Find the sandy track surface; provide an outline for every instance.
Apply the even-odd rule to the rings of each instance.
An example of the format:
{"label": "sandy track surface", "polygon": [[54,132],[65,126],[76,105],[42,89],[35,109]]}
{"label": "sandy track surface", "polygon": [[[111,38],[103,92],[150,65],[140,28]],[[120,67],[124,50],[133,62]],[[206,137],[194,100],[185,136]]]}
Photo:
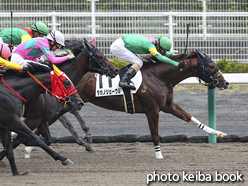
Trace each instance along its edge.
{"label": "sandy track surface", "polygon": [[[155,157],[152,143],[99,143],[94,145],[98,150],[92,154],[85,151],[76,144],[68,144],[54,143],[51,148],[75,162],[70,166],[63,166],[59,161],[55,161],[39,148],[35,148],[30,159],[24,159],[23,146],[15,150],[15,156],[17,165],[20,173],[29,172],[25,175],[13,177],[6,157],[0,164],[0,180],[1,186],[11,186],[16,185],[20,186],[33,185],[41,185],[52,186],[56,185],[65,186],[71,185],[76,186],[121,186],[126,185],[130,186],[147,185],[147,174],[150,180],[155,170],[160,176],[170,173],[174,175],[177,174],[180,180],[176,182],[171,181],[163,182],[151,182],[150,185],[193,185],[221,185],[246,185],[248,173],[248,158],[247,160],[248,146],[244,143],[220,143],[216,144],[200,143],[163,143],[161,146],[163,154],[165,158],[161,160],[156,160]],[[237,171],[239,171],[239,175],[243,182],[216,182],[215,171],[222,175],[227,174],[237,175]],[[189,181],[189,177],[183,177],[184,170],[186,174],[203,174],[207,177],[211,176],[212,182]],[[194,180],[199,179],[195,177]]]}

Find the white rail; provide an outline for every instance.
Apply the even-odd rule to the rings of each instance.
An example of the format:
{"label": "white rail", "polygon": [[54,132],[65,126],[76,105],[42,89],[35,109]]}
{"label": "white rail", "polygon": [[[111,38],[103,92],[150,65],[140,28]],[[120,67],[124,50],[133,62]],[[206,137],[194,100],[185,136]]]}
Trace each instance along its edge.
{"label": "white rail", "polygon": [[[248,84],[248,73],[227,73],[223,74],[224,78],[231,84]],[[195,77],[192,77],[188,78],[178,84],[186,85],[195,84],[199,84],[199,82]]]}

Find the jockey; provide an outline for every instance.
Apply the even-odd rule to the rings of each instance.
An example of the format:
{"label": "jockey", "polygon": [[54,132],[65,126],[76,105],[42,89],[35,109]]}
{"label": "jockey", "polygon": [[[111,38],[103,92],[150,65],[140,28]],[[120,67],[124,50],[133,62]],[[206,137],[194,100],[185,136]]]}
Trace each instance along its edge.
{"label": "jockey", "polygon": [[[0,65],[3,65],[1,66],[0,67],[0,69],[6,67],[10,69],[16,70],[29,71],[32,69],[32,65],[29,64],[31,63],[28,63],[24,66],[19,65],[15,63],[8,61],[8,59],[10,55],[10,50],[7,44],[0,44]],[[45,68],[49,69],[49,67],[47,67]]]}
{"label": "jockey", "polygon": [[160,61],[167,64],[181,68],[184,68],[185,64],[185,62],[181,62],[179,63],[172,60],[164,56],[165,55],[177,55],[175,54],[170,52],[171,47],[172,45],[171,40],[167,37],[162,36],[156,39],[152,37],[146,37],[139,35],[129,34],[131,35],[126,35],[121,37],[114,41],[110,47],[110,51],[117,57],[123,60],[132,64],[132,65],[127,71],[121,79],[119,83],[119,86],[134,90],[137,89],[132,85],[130,85],[130,79],[135,76],[135,75],[139,69],[143,66],[143,61],[134,53],[141,54],[146,54],[150,53],[154,56]]}
{"label": "jockey", "polygon": [[[27,40],[32,38],[39,37],[47,36],[48,32],[48,27],[42,22],[37,22],[33,24],[30,29],[28,28],[24,28],[20,27],[16,28],[11,28],[5,29],[0,32],[0,43],[4,43],[9,44],[18,45],[23,42]],[[12,44],[11,42],[12,40]]]}
{"label": "jockey", "polygon": [[13,53],[11,59],[11,61],[24,67],[26,63],[31,60],[35,62],[38,62],[37,58],[42,55],[44,55],[54,64],[63,62],[69,59],[73,59],[75,57],[73,53],[68,54],[67,56],[59,57],[55,57],[52,53],[51,51],[54,51],[58,49],[62,46],[65,46],[64,41],[64,35],[59,31],[52,31],[52,32],[48,34],[47,38],[39,37],[30,39],[24,42],[17,46],[17,47]]}

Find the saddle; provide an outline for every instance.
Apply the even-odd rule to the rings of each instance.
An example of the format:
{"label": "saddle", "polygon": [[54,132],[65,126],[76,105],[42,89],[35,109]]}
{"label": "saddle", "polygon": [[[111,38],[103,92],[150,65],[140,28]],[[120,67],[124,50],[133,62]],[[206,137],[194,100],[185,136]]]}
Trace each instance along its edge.
{"label": "saddle", "polygon": [[[140,86],[142,82],[142,76],[141,71],[138,71],[135,76],[131,79],[134,84],[136,88],[136,90],[132,90],[128,89],[131,99],[126,98],[123,88],[119,87],[120,76],[118,74],[115,78],[111,78],[104,75],[101,75],[97,73],[95,74],[96,80],[96,86],[95,97],[114,96],[120,95],[124,97],[124,99],[125,111],[128,113],[135,113],[135,111],[134,107],[132,108],[130,108],[130,101],[132,101],[132,96],[138,91]],[[124,68],[119,71],[123,71],[122,74],[124,74],[126,70],[126,67],[122,67]],[[127,107],[127,105],[126,102],[128,102],[125,100],[130,100]]]}

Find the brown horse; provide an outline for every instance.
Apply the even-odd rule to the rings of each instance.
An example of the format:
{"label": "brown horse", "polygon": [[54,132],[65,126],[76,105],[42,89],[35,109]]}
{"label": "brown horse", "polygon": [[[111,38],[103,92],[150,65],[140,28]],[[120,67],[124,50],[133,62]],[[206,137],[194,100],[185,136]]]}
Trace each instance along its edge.
{"label": "brown horse", "polygon": [[[93,72],[97,72],[101,74],[109,75],[111,77],[115,77],[119,70],[119,69],[114,66],[96,47],[92,45],[85,39],[85,46],[83,46],[81,41],[74,40],[65,42],[66,46],[72,50],[76,57],[75,59],[67,61],[57,65],[61,69],[64,71],[75,85],[78,83],[84,74],[90,71]],[[51,138],[49,130],[46,130],[47,122],[50,118],[55,117],[59,114],[59,112],[63,105],[46,95],[42,95],[33,99],[27,103],[24,116],[25,118],[24,123],[32,130],[38,128],[42,133],[46,144],[50,146]],[[31,145],[20,136],[17,136],[13,142],[13,148],[16,148],[20,143],[24,143],[26,145]],[[90,145],[84,142],[82,142],[85,147],[90,149],[94,151]],[[0,161],[4,158],[5,154],[5,150],[0,153]]]}
{"label": "brown horse", "polygon": [[[182,109],[173,99],[173,87],[183,80],[189,77],[198,77],[199,81],[204,80],[211,87],[217,87],[220,89],[227,89],[229,84],[225,79],[214,62],[206,55],[199,50],[189,52],[184,60],[187,64],[181,72],[178,67],[174,67],[160,62],[153,58],[151,59],[157,63],[145,63],[141,70],[143,79],[141,85],[135,94],[133,95],[134,99],[134,104],[136,113],[145,113],[147,117],[151,134],[152,140],[154,144],[156,158],[159,159],[163,158],[162,154],[160,150],[158,129],[159,115],[160,111],[171,114],[200,128],[209,134],[215,135],[219,138],[224,137],[226,134],[222,132],[212,129],[202,123]],[[95,96],[96,88],[96,73],[87,73],[80,81],[76,87],[82,99],[86,102],[90,102],[101,107],[112,110],[125,112],[123,96],[113,96],[97,97]],[[180,54],[182,55],[168,56],[169,58],[178,62],[182,62],[185,54]],[[65,113],[69,111],[69,108],[63,108],[60,113],[61,117]],[[51,124],[58,118],[53,118]],[[63,118],[67,118],[64,115]]]}
{"label": "brown horse", "polygon": [[[186,59],[184,60],[187,64],[182,71],[177,67],[175,67],[159,62],[153,57],[157,64],[151,63],[145,63],[141,70],[143,79],[141,85],[136,94],[133,95],[135,108],[136,113],[145,113],[147,117],[152,138],[155,148],[155,154],[157,159],[163,158],[162,154],[160,150],[158,129],[159,115],[160,111],[171,114],[200,128],[209,134],[213,134],[220,138],[225,136],[226,134],[222,132],[214,130],[203,124],[180,107],[173,99],[173,87],[183,80],[189,77],[197,77],[209,84],[209,86],[216,87],[220,89],[227,89],[229,84],[225,79],[214,62],[206,55],[199,50],[188,53]],[[97,97],[95,96],[96,88],[96,75],[88,72],[80,81],[76,87],[82,99],[86,102],[90,102],[101,107],[112,110],[125,112],[123,96],[113,96]],[[183,60],[184,54],[180,54],[182,55],[168,56],[171,59],[180,62]],[[60,116],[67,111],[66,108],[61,110]]]}

